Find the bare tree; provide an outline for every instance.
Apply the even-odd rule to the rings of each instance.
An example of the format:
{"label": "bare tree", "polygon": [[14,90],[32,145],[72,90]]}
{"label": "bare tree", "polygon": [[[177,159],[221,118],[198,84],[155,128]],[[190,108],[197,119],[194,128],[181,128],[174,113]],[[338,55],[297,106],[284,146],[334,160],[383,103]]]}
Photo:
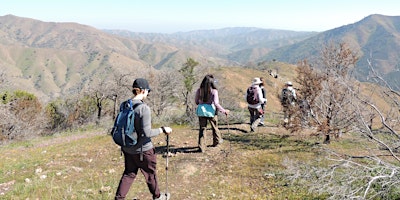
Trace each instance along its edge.
{"label": "bare tree", "polygon": [[[94,100],[97,108],[97,122],[100,121],[105,110],[107,112],[111,110],[113,118],[115,118],[119,103],[131,97],[132,94],[131,91],[133,81],[135,78],[136,72],[131,73],[123,74],[117,71],[115,71],[111,74],[104,73],[105,77],[102,77],[94,79],[90,79],[85,90],[84,95],[88,96]],[[106,110],[104,106],[108,106]]]}
{"label": "bare tree", "polygon": [[[325,155],[309,162],[295,163],[289,159],[285,161],[287,166],[289,166],[289,179],[308,186],[312,191],[327,195],[329,199],[400,199],[400,136],[399,132],[400,112],[400,97],[399,92],[395,90],[387,83],[383,77],[375,71],[370,62],[371,75],[370,80],[375,80],[377,84],[369,86],[366,91],[362,91],[359,87],[354,87],[355,82],[348,82],[337,89],[346,91],[352,100],[345,106],[357,117],[352,117],[351,124],[353,141],[359,150],[350,152],[339,149],[330,148],[329,146],[321,146],[319,155]],[[346,115],[341,118],[349,119]],[[374,96],[381,98],[371,98]]]}
{"label": "bare tree", "polygon": [[[322,48],[320,63],[316,63],[316,67],[312,68],[307,62],[303,61],[298,69],[298,76],[297,80],[300,85],[300,99],[306,101],[309,106],[311,114],[314,119],[313,124],[318,127],[318,131],[325,135],[324,143],[330,143],[331,135],[338,136],[340,133],[348,131],[351,127],[354,120],[355,114],[351,107],[354,96],[350,91],[356,89],[350,74],[351,70],[358,59],[355,53],[344,43],[337,45],[333,43],[329,43]],[[300,124],[301,118],[300,109],[296,109],[297,119],[294,124]],[[298,129],[299,125],[293,127]]]}
{"label": "bare tree", "polygon": [[104,104],[107,102],[105,101],[111,100],[114,98],[114,94],[112,89],[114,85],[112,81],[106,78],[105,79],[101,79],[93,80],[93,79],[89,82],[87,90],[85,91],[85,95],[86,95],[93,99],[96,105],[97,109],[97,120],[101,120],[102,113]]}
{"label": "bare tree", "polygon": [[37,97],[33,94],[29,93],[25,91],[18,90],[13,92],[7,92],[2,94],[2,101],[0,104],[0,115],[1,119],[0,126],[0,130],[1,134],[0,139],[10,140],[29,137],[35,135],[41,135],[45,122],[42,111],[42,106]]}
{"label": "bare tree", "polygon": [[165,113],[167,108],[174,107],[179,98],[179,91],[182,91],[182,85],[181,81],[177,77],[178,71],[171,69],[166,70],[153,71],[150,76],[149,80],[151,83],[152,92],[149,94],[148,101],[153,111],[157,116],[161,116]]}
{"label": "bare tree", "polygon": [[8,81],[6,73],[4,70],[1,70],[0,73],[0,87],[2,88],[6,88],[7,84],[8,86]]}
{"label": "bare tree", "polygon": [[184,103],[184,104],[186,108],[185,110],[186,116],[190,117],[191,116],[193,112],[193,108],[191,106],[192,104],[190,100],[193,99],[191,95],[192,94],[194,85],[197,83],[198,79],[196,78],[195,67],[199,65],[199,63],[191,58],[188,58],[186,63],[184,63],[182,67],[179,71],[183,77],[184,86],[185,90],[183,91]]}
{"label": "bare tree", "polygon": [[[340,153],[328,148],[324,149],[328,156],[329,168],[321,168],[315,171],[316,176],[312,185],[313,189],[321,193],[330,192],[330,199],[398,199],[400,196],[400,189],[399,185],[400,181],[400,156],[399,152],[400,142],[400,136],[398,132],[399,112],[400,107],[396,104],[400,99],[400,97],[396,91],[392,92],[390,88],[386,87],[375,87],[374,92],[378,91],[388,102],[392,102],[389,107],[393,107],[398,112],[395,116],[391,108],[387,109],[377,106],[378,104],[372,100],[369,95],[358,95],[352,105],[354,110],[358,116],[354,122],[354,132],[359,134],[358,141],[360,152],[346,153]],[[381,127],[373,128],[370,123],[370,115],[371,109],[376,116]],[[393,94],[391,97],[385,94]],[[353,91],[355,94],[359,91]]]}

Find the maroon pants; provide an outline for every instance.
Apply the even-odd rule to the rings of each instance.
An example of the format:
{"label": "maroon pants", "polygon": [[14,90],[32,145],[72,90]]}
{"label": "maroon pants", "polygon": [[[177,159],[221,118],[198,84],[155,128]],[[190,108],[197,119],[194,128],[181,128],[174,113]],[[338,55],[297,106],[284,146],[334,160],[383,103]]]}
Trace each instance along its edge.
{"label": "maroon pants", "polygon": [[153,196],[154,199],[160,196],[160,192],[157,181],[156,172],[156,159],[155,148],[147,151],[143,152],[143,157],[142,162],[140,158],[140,154],[129,154],[124,152],[125,165],[125,169],[122,176],[116,193],[115,200],[125,199],[126,196],[133,182],[137,175],[138,169],[140,169],[146,180],[147,185],[150,192]]}

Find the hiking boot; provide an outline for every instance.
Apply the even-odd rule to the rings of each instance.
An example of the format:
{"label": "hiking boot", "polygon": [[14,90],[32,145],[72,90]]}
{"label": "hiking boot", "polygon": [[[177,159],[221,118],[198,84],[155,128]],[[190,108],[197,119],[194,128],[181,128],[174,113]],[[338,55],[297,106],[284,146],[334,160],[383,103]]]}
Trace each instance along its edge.
{"label": "hiking boot", "polygon": [[199,148],[194,152],[199,153],[204,153],[206,151],[204,150],[205,149]]}
{"label": "hiking boot", "polygon": [[212,147],[216,147],[222,144],[223,143],[223,139],[220,139],[217,143],[213,143]]}
{"label": "hiking boot", "polygon": [[289,122],[288,118],[284,118],[284,122],[285,124]]}
{"label": "hiking boot", "polygon": [[164,194],[166,193],[160,193],[160,197],[156,198],[153,198],[153,200],[169,200],[170,198],[170,193]]}

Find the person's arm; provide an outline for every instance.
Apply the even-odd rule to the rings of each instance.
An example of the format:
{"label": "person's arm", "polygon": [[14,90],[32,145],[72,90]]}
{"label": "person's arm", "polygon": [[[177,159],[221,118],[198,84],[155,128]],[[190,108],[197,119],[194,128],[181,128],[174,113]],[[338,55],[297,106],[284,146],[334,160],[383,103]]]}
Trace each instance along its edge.
{"label": "person's arm", "polygon": [[264,104],[265,103],[267,102],[266,90],[263,86],[262,91],[262,93],[265,100]]}
{"label": "person's arm", "polygon": [[260,88],[262,89],[262,94],[265,99],[266,97],[266,91],[264,87]]}
{"label": "person's arm", "polygon": [[296,92],[294,88],[292,91],[293,95],[293,97],[296,101],[297,99]]}
{"label": "person's arm", "polygon": [[146,137],[153,137],[158,135],[161,133],[160,130],[161,129],[152,129],[151,126],[151,111],[149,106],[145,105],[143,105],[140,110],[141,110],[142,125],[143,131]]}
{"label": "person's arm", "polygon": [[262,104],[266,102],[266,99],[263,97],[262,90],[259,86],[257,89],[258,89],[258,95],[259,97],[261,105]]}
{"label": "person's arm", "polygon": [[213,101],[212,101],[216,107],[218,111],[222,113],[227,114],[227,111],[220,105],[219,100],[218,90],[213,89],[212,91],[213,97]]}

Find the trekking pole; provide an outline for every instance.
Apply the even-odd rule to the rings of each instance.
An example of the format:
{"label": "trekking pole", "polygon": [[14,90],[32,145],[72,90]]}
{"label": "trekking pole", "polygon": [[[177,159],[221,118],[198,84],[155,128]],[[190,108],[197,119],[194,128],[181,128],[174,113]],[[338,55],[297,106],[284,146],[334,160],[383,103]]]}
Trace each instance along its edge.
{"label": "trekking pole", "polygon": [[169,149],[169,134],[167,134],[166,137],[166,153],[167,151],[166,158],[166,169],[165,167],[166,171],[166,191],[165,195],[167,200],[168,198],[168,165]]}
{"label": "trekking pole", "polygon": [[[230,139],[231,140],[230,128],[229,124],[228,115],[226,115],[227,126],[228,130],[228,135],[229,141]],[[231,145],[231,141],[230,141],[229,142],[229,152],[230,154],[232,150]]]}

